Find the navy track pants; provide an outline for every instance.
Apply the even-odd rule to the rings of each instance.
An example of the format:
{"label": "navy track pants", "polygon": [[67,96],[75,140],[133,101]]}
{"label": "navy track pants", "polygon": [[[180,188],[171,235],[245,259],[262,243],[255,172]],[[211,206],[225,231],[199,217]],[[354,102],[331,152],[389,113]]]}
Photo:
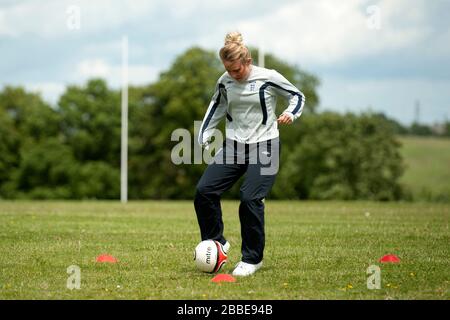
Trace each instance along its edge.
{"label": "navy track pants", "polygon": [[215,160],[219,159],[223,161],[216,161],[208,165],[197,185],[194,203],[202,240],[213,239],[225,244],[226,240],[223,234],[224,228],[220,200],[223,193],[230,188],[244,175],[244,181],[240,188],[240,197],[239,216],[241,227],[242,247],[242,262],[257,264],[262,260],[265,243],[264,220],[264,200],[273,186],[278,171],[279,151],[279,137],[262,143],[244,145],[228,139],[224,143],[223,149],[216,154]]}

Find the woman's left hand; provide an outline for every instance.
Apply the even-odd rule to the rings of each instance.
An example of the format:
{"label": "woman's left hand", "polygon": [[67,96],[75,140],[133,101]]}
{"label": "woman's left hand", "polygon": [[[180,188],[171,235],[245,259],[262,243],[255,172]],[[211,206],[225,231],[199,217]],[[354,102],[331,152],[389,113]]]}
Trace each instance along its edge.
{"label": "woman's left hand", "polygon": [[284,113],[282,114],[281,114],[279,118],[277,120],[278,124],[290,124],[292,123],[292,119],[288,114]]}

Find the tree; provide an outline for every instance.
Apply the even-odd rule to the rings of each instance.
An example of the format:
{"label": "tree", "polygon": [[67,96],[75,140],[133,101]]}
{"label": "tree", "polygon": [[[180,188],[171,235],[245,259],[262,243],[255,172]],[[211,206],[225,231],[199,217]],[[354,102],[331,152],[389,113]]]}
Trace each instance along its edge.
{"label": "tree", "polygon": [[420,124],[416,122],[414,122],[411,126],[409,130],[409,133],[413,135],[424,136],[429,136],[433,135],[433,133],[430,127],[426,125]]}
{"label": "tree", "polygon": [[0,198],[9,197],[14,192],[13,188],[6,186],[11,181],[13,169],[19,165],[20,160],[19,156],[20,140],[20,136],[15,128],[12,120],[6,113],[4,109],[0,109]]}
{"label": "tree", "polygon": [[[61,97],[57,107],[52,108],[43,101],[39,95],[25,92],[23,88],[6,87],[0,94],[0,198],[49,198],[80,199],[89,198],[118,199],[120,191],[120,144],[121,128],[120,91],[109,89],[104,79],[92,79],[83,86],[69,86]],[[358,116],[353,114],[315,113],[319,98],[316,91],[319,82],[316,77],[269,54],[266,57],[266,67],[276,69],[304,92],[307,98],[304,115],[292,125],[281,127],[281,167],[271,196],[281,199],[364,199],[385,200],[400,199],[404,192],[398,182],[403,168],[395,136],[403,127],[379,114],[365,114]],[[175,129],[187,130],[194,139],[194,121],[202,121],[219,77],[225,71],[216,53],[194,47],[177,57],[171,67],[160,75],[159,80],[147,86],[129,87],[129,198],[134,199],[150,198],[157,199],[192,199],[196,184],[207,165],[176,164],[171,162],[171,150],[179,142],[170,140]],[[239,198],[239,182],[224,197]],[[198,142],[191,138],[191,148]],[[286,101],[279,99],[279,103],[286,105]],[[218,127],[224,132],[223,122]]]}
{"label": "tree", "polygon": [[[189,198],[193,197],[195,185],[203,170],[204,166],[194,165],[174,165],[171,160],[171,149],[177,142],[171,142],[171,135],[174,130],[181,128],[189,130],[194,137],[194,121],[201,121],[212,96],[217,79],[224,70],[215,53],[194,47],[177,57],[170,69],[161,74],[157,82],[145,88],[130,90],[130,147],[133,151],[130,155],[130,178],[133,182],[130,187],[133,196],[159,198]],[[191,141],[192,145],[197,142]]]}
{"label": "tree", "polygon": [[358,116],[349,113],[344,115],[329,112],[321,114],[308,116],[303,119],[299,131],[291,130],[291,141],[298,141],[288,147],[288,153],[282,145],[282,163],[278,181],[274,189],[274,196],[278,198],[323,199],[338,199],[349,200],[358,199],[381,200],[397,200],[403,197],[403,191],[399,181],[403,171],[402,159],[399,150],[400,145],[396,140],[391,125],[379,117],[369,114]]}
{"label": "tree", "polygon": [[[137,183],[146,192],[139,195],[160,198],[192,198],[195,191],[195,186],[206,165],[174,165],[170,158],[170,151],[177,142],[171,142],[170,138],[173,131],[179,128],[188,129],[193,137],[194,133],[194,121],[201,121],[212,97],[217,79],[225,71],[217,53],[195,47],[188,50],[177,58],[169,69],[161,74],[159,80],[137,95],[138,99],[143,99],[148,102],[134,102],[132,113],[137,115],[133,121],[132,137],[133,145],[137,147],[130,159],[130,178],[134,181],[141,181],[144,185]],[[318,96],[315,90],[319,82],[317,78],[268,54],[266,58],[266,66],[277,70],[296,85],[300,87],[306,96],[307,102],[305,109],[313,112],[318,103]],[[240,193],[237,185],[225,196],[236,197]],[[156,167],[160,168],[157,172],[148,173],[150,169]],[[224,122],[218,126],[224,133]],[[281,98],[279,103],[285,103]],[[198,142],[192,141],[192,146]],[[254,51],[252,55],[257,56]],[[135,167],[138,171],[134,172]]]}
{"label": "tree", "polygon": [[61,97],[58,104],[61,117],[61,129],[64,145],[69,146],[76,162],[77,171],[70,180],[72,195],[76,198],[118,198],[120,194],[120,145],[121,127],[120,96],[118,91],[110,90],[104,80],[98,79],[90,79],[84,87],[69,86],[66,91]]}
{"label": "tree", "polygon": [[[275,69],[290,81],[295,86],[300,89],[305,96],[306,100],[306,103],[304,108],[306,113],[316,113],[319,102],[319,97],[317,92],[317,88],[320,84],[319,78],[303,70],[296,65],[292,65],[280,59],[269,53],[265,55],[265,67],[269,69]],[[251,54],[255,63],[258,64],[258,53],[257,49],[253,48],[251,50]],[[282,105],[284,101],[279,101],[278,106]],[[278,108],[276,109],[280,110],[282,109]]]}
{"label": "tree", "polygon": [[0,108],[9,118],[15,128],[23,139],[21,143],[34,143],[45,139],[49,137],[57,135],[59,131],[59,118],[57,112],[44,102],[39,94],[26,92],[22,87],[11,87],[7,86],[0,94]]}
{"label": "tree", "polygon": [[380,120],[386,122],[386,123],[390,128],[391,131],[395,134],[403,135],[408,134],[408,128],[402,125],[397,121],[393,119],[389,118],[383,113],[379,112],[381,113],[374,113],[373,115],[380,118]]}
{"label": "tree", "polygon": [[100,79],[93,79],[87,82],[86,87],[69,86],[60,98],[58,105],[61,118],[61,131],[65,143],[71,146],[73,150],[76,160],[81,162],[90,161],[103,161],[114,167],[119,167],[120,163],[120,143],[121,125],[120,96],[118,92],[108,89],[106,82]]}
{"label": "tree", "polygon": [[[79,172],[79,164],[74,160],[72,151],[70,147],[61,143],[57,138],[50,138],[36,144],[21,149],[21,162],[14,174],[13,184],[16,191],[16,197],[38,199],[66,199],[75,198],[76,196],[72,187],[72,180]],[[84,182],[88,185],[88,180]]]}
{"label": "tree", "polygon": [[0,197],[13,197],[18,192],[15,178],[22,162],[22,151],[27,149],[45,140],[58,134],[58,128],[59,118],[57,112],[44,102],[39,94],[26,92],[22,87],[16,87],[6,86],[0,93]]}

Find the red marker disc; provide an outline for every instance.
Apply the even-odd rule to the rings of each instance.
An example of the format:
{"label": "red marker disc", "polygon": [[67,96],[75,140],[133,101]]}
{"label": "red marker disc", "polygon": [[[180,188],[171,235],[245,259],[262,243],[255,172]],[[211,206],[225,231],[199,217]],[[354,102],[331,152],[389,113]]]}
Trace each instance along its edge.
{"label": "red marker disc", "polygon": [[379,261],[383,263],[399,263],[400,261],[400,260],[397,256],[392,254],[387,254],[389,255],[384,255]]}
{"label": "red marker disc", "polygon": [[236,282],[236,279],[232,276],[228,274],[219,274],[217,275],[210,281],[218,283],[223,282]]}
{"label": "red marker disc", "polygon": [[96,259],[97,262],[100,262],[105,263],[103,262],[110,263],[117,263],[117,259],[114,257],[110,255],[106,254],[101,254],[103,255],[99,255]]}

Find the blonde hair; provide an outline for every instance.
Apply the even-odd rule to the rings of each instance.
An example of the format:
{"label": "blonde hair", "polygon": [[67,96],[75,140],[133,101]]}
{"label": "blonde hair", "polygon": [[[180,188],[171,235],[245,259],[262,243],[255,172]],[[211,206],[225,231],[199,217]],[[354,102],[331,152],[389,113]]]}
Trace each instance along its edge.
{"label": "blonde hair", "polygon": [[224,47],[221,48],[219,53],[221,60],[226,61],[233,62],[240,59],[243,64],[248,63],[251,58],[251,54],[247,47],[244,45],[243,40],[241,33],[237,32],[229,32],[225,38],[225,42]]}

